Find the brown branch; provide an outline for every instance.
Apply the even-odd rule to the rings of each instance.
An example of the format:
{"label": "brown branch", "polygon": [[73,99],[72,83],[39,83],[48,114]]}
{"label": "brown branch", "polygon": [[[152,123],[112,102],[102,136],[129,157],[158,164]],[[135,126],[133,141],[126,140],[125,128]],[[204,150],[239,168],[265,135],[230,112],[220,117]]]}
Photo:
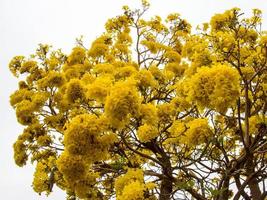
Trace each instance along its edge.
{"label": "brown branch", "polygon": [[163,164],[161,162],[156,159],[152,157],[142,153],[132,148],[127,142],[123,135],[121,133],[121,137],[123,142],[128,149],[137,154],[141,156],[142,157],[146,158],[160,165],[161,167]]}

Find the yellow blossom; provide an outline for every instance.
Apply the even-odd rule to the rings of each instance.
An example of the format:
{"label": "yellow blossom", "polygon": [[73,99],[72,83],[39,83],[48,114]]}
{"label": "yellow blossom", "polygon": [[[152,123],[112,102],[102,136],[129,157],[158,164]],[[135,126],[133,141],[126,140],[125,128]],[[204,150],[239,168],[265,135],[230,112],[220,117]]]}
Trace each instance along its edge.
{"label": "yellow blossom", "polygon": [[49,177],[47,173],[47,166],[41,162],[38,162],[36,166],[35,173],[34,172],[33,187],[34,191],[38,193],[47,192],[47,195],[50,191],[49,190]]}
{"label": "yellow blossom", "polygon": [[88,84],[87,90],[87,94],[86,92],[87,98],[88,99],[94,99],[102,103],[105,101],[106,97],[108,94],[113,81],[111,77],[109,76],[101,76],[103,77],[98,77],[94,82],[89,85]]}
{"label": "yellow blossom", "polygon": [[111,43],[111,39],[108,35],[104,35],[100,37],[95,40],[92,44],[91,48],[89,50],[88,55],[93,57],[94,58],[98,57],[103,56],[106,54],[109,49],[109,45],[111,44],[110,41]]}
{"label": "yellow blossom", "polygon": [[[180,138],[181,143],[187,144],[188,146],[199,145],[197,144],[202,144],[208,141],[208,139],[211,135],[211,131],[208,124],[207,119],[196,119],[192,120],[187,123],[186,124],[187,129],[186,130],[183,134],[183,131],[182,134]],[[184,128],[178,126],[178,130],[179,132],[179,128],[182,128],[180,131]]]}
{"label": "yellow blossom", "polygon": [[236,103],[236,100],[240,93],[239,84],[239,76],[238,72],[234,69],[228,66],[224,65],[216,65],[210,68],[204,67],[200,68],[196,74],[186,82],[186,87],[188,87],[188,101],[193,101],[202,108],[205,107],[212,108],[220,112],[225,112],[228,108]]}
{"label": "yellow blossom", "polygon": [[143,125],[138,128],[137,133],[138,137],[141,142],[147,142],[155,138],[159,135],[159,132],[156,127],[152,125],[145,124]]}
{"label": "yellow blossom", "polygon": [[45,77],[39,80],[38,81],[37,83],[40,88],[53,87],[59,87],[63,85],[65,81],[65,80],[61,73],[54,71],[50,71]]}
{"label": "yellow blossom", "polygon": [[157,108],[156,106],[150,103],[146,104],[141,104],[140,112],[141,118],[142,116],[142,121],[143,123],[152,124],[154,125],[158,123]]}
{"label": "yellow blossom", "polygon": [[15,162],[18,166],[22,166],[25,165],[28,158],[26,146],[24,143],[24,142],[25,141],[20,139],[16,141],[13,146],[14,152],[14,158]]}
{"label": "yellow blossom", "polygon": [[80,80],[76,79],[72,79],[68,84],[66,90],[66,99],[71,103],[75,103],[76,101],[80,101],[84,100],[85,96],[85,88]]}
{"label": "yellow blossom", "polygon": [[108,149],[113,142],[115,141],[116,137],[112,134],[109,133],[103,134],[104,130],[106,132],[105,127],[107,127],[107,121],[104,120],[104,118],[98,118],[94,115],[84,114],[75,116],[68,125],[64,135],[64,142],[66,149],[70,154],[87,155],[86,158],[88,162],[93,162],[106,159]]}
{"label": "yellow blossom", "polygon": [[72,53],[69,55],[68,60],[68,64],[71,65],[76,64],[83,63],[86,55],[86,52],[84,48],[79,47],[75,47],[74,49],[73,47]]}
{"label": "yellow blossom", "polygon": [[139,81],[138,82],[139,87],[146,87],[144,88],[151,87],[155,87],[157,83],[152,74],[149,70],[143,69],[141,70],[135,75],[135,79]]}
{"label": "yellow blossom", "polygon": [[139,114],[141,100],[140,98],[134,82],[130,80],[125,80],[127,81],[122,81],[118,82],[111,88],[110,95],[108,95],[105,104],[105,112],[107,116],[110,120],[112,125],[117,128],[121,128],[127,121],[127,117],[135,116]]}

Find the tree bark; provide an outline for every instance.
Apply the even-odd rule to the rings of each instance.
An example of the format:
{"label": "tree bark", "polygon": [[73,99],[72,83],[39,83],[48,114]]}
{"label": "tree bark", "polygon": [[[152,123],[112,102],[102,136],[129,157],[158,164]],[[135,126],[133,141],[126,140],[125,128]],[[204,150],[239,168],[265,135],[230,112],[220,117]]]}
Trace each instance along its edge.
{"label": "tree bark", "polygon": [[258,185],[258,183],[256,179],[257,178],[253,178],[249,184],[249,187],[251,192],[252,200],[258,200],[261,198],[261,194],[262,195]]}
{"label": "tree bark", "polygon": [[172,186],[172,181],[168,178],[164,178],[161,183],[160,191],[159,200],[169,200],[171,199],[172,189],[173,189]]}
{"label": "tree bark", "polygon": [[221,189],[223,190],[219,196],[218,200],[224,200],[228,199],[229,195],[229,182],[230,180],[228,176],[226,177],[225,178],[223,182],[222,188]]}
{"label": "tree bark", "polygon": [[[252,200],[259,200],[262,194],[261,193],[257,179],[257,176],[256,175],[252,177],[248,184],[251,194]],[[255,168],[254,170],[255,165],[253,160],[253,156],[251,155],[249,155],[247,161],[247,171],[248,175],[255,173]]]}
{"label": "tree bark", "polygon": [[242,185],[240,181],[240,175],[238,174],[237,173],[234,177],[238,192],[236,193],[233,199],[234,200],[240,199],[241,194],[244,199],[245,200],[250,200],[250,198],[248,194],[244,191],[245,186]]}
{"label": "tree bark", "polygon": [[160,189],[159,200],[170,200],[172,195],[173,189],[173,183],[172,170],[173,170],[171,165],[170,158],[164,151],[164,150],[159,147],[155,142],[156,141],[151,141],[153,142],[148,142],[144,144],[146,147],[156,154],[157,154],[161,155],[156,158],[160,161],[160,164],[162,169],[162,173]]}
{"label": "tree bark", "polygon": [[173,184],[172,175],[172,169],[169,157],[163,152],[162,151],[162,156],[163,154],[161,161],[163,163],[162,168],[162,170],[164,177],[162,178],[160,190],[159,200],[170,200],[172,195],[173,187],[172,182]]}

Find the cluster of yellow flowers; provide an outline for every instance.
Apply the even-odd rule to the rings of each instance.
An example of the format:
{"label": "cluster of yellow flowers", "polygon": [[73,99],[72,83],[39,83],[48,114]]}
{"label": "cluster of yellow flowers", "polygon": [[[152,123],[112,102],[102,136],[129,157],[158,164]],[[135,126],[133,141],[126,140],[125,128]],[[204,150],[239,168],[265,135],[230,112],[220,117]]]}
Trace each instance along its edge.
{"label": "cluster of yellow flowers", "polygon": [[140,113],[142,118],[142,123],[148,123],[146,124],[156,125],[158,122],[157,108],[156,106],[150,103],[146,103],[148,104],[142,104],[140,109]]}
{"label": "cluster of yellow flowers", "polygon": [[129,118],[129,116],[135,116],[139,115],[140,110],[141,100],[140,96],[137,90],[135,81],[128,79],[130,80],[122,81],[118,82],[111,88],[110,95],[108,95],[105,103],[105,113],[109,119],[112,125],[117,128],[121,128],[127,121]]}
{"label": "cluster of yellow flowers", "polygon": [[25,165],[28,158],[26,150],[26,145],[24,143],[25,141],[21,139],[19,139],[14,143],[13,147],[14,151],[14,158],[15,162],[18,166],[22,166]]}
{"label": "cluster of yellow flowers", "polygon": [[65,180],[72,190],[76,192],[79,197],[82,198],[87,197],[88,194],[93,195],[94,191],[92,187],[96,181],[98,175],[90,170],[91,165],[95,162],[105,160],[108,158],[108,150],[110,146],[116,141],[116,136],[112,133],[104,132],[108,129],[106,119],[105,117],[98,117],[94,115],[86,114],[81,114],[73,118],[66,128],[67,128],[64,134],[64,140],[65,150],[60,156],[57,161],[57,166],[60,172],[62,173]]}
{"label": "cluster of yellow flowers", "polygon": [[194,147],[201,144],[205,143],[209,138],[210,137],[212,132],[208,124],[208,120],[205,118],[201,118],[197,119],[191,119],[193,120],[188,119],[189,121],[175,120],[170,128],[170,136],[165,143],[170,144],[174,144],[179,145],[184,144],[188,146],[189,147]]}
{"label": "cluster of yellow flowers", "polygon": [[153,88],[157,86],[157,82],[154,78],[151,72],[152,71],[150,71],[146,69],[142,69],[137,72],[139,73],[136,73],[135,78],[137,81],[137,85],[141,88],[149,88],[149,87]]}
{"label": "cluster of yellow flowers", "polygon": [[104,56],[108,53],[109,49],[109,45],[110,45],[112,41],[110,37],[111,36],[106,35],[102,35],[93,42],[91,48],[89,50],[88,55],[94,58],[95,58],[99,57]]}
{"label": "cluster of yellow flowers", "polygon": [[94,188],[94,186],[98,177],[98,174],[90,171],[90,166],[87,164],[82,155],[74,155],[67,153],[69,152],[65,152],[58,158],[57,162],[57,166],[59,170],[63,175],[64,180],[66,181],[67,185],[68,188],[76,193],[78,197],[82,198],[95,197],[97,196],[97,192]]}
{"label": "cluster of yellow flowers", "polygon": [[115,51],[115,54],[119,54],[120,56],[120,54],[129,55],[130,51],[130,46],[132,43],[132,39],[130,35],[130,28],[126,27],[125,27],[123,31],[119,33],[118,33],[116,42],[115,42],[113,51]]}
{"label": "cluster of yellow flowers", "polygon": [[23,125],[28,125],[32,123],[36,118],[34,114],[34,112],[38,111],[42,108],[48,97],[47,93],[45,92],[34,93],[33,91],[29,91],[28,89],[23,89],[15,92],[11,97],[10,101],[14,108],[16,108],[16,113],[18,121]]}
{"label": "cluster of yellow flowers", "polygon": [[40,89],[44,89],[48,87],[54,87],[52,86],[58,87],[62,86],[65,82],[65,80],[61,73],[54,71],[49,71],[47,75],[43,78],[37,81],[37,84]]}
{"label": "cluster of yellow flowers", "polygon": [[198,70],[196,74],[186,81],[185,80],[185,84],[184,88],[187,92],[187,101],[192,102],[196,102],[197,105],[202,109],[206,107],[208,108],[212,108],[219,112],[226,112],[229,107],[235,105],[236,100],[239,96],[240,92],[240,88],[239,81],[240,77],[236,69],[226,65],[218,64],[211,67],[212,68],[206,67],[202,67]]}
{"label": "cluster of yellow flowers", "polygon": [[141,142],[147,142],[154,138],[156,138],[159,134],[159,132],[155,126],[147,124],[143,124],[145,125],[140,126],[137,131],[137,133],[138,137]]}
{"label": "cluster of yellow flowers", "polygon": [[47,167],[44,163],[40,162],[38,162],[36,166],[35,172],[34,175],[33,184],[33,188],[35,192],[40,193],[44,191],[49,191],[49,187],[48,183],[49,181],[49,177],[47,171]]}
{"label": "cluster of yellow flowers", "polygon": [[72,52],[68,57],[67,62],[68,60],[68,65],[78,64],[82,64],[84,61],[86,57],[86,52],[84,48],[80,47],[77,47],[73,48]]}
{"label": "cluster of yellow flowers", "polygon": [[237,8],[233,8],[233,9],[225,11],[225,12],[221,14],[217,14],[212,17],[211,20],[210,25],[211,23],[211,28],[216,31],[219,30],[223,30],[223,28],[228,27],[234,26],[235,24],[235,23],[237,12],[241,9]]}
{"label": "cluster of yellow flowers", "polygon": [[104,116],[98,117],[94,115],[90,114],[81,114],[73,118],[66,128],[67,128],[64,134],[64,140],[65,150],[72,154],[86,155],[87,162],[92,163],[99,160],[105,160],[107,157],[107,152],[110,145],[116,140],[116,136],[111,133],[106,133],[108,126],[107,120]]}
{"label": "cluster of yellow flowers", "polygon": [[172,51],[167,51],[164,56],[168,61],[168,62],[165,67],[165,70],[170,72],[174,74],[172,75],[176,77],[181,77],[184,73],[186,69],[187,66],[184,64],[180,64],[181,60],[181,55],[175,51],[171,50]]}
{"label": "cluster of yellow flowers", "polygon": [[94,99],[98,102],[104,103],[106,98],[109,93],[109,91],[113,81],[111,77],[109,76],[101,76],[97,78],[96,78],[93,83],[88,85],[87,90],[87,94],[86,92],[87,99]]}
{"label": "cluster of yellow flowers", "polygon": [[70,104],[74,103],[78,101],[78,102],[82,102],[84,100],[85,96],[85,88],[83,86],[82,82],[78,79],[72,79],[67,83],[66,88],[66,92],[65,96],[67,100]]}
{"label": "cluster of yellow flowers", "polygon": [[141,43],[143,45],[153,54],[155,54],[159,52],[160,50],[164,50],[164,46],[158,42],[157,41],[153,41],[152,39],[148,40],[142,40]]}
{"label": "cluster of yellow flowers", "polygon": [[132,200],[137,200],[152,199],[152,197],[148,195],[145,198],[145,192],[150,190],[154,188],[156,186],[152,183],[145,183],[144,180],[144,175],[142,170],[140,169],[133,169],[129,168],[126,174],[116,179],[115,185],[116,195],[118,200],[123,200],[127,199]]}
{"label": "cluster of yellow flowers", "polygon": [[260,123],[264,123],[264,117],[259,115],[254,115],[255,116],[251,116],[249,119],[249,134],[254,135],[258,134],[258,126]]}
{"label": "cluster of yellow flowers", "polygon": [[187,129],[188,128],[184,134],[185,134],[183,138],[183,135],[181,138],[181,142],[186,144],[189,146],[195,146],[199,144],[203,144],[203,143],[207,142],[212,133],[210,127],[209,129],[208,121],[207,119],[203,119],[199,118],[200,119],[194,119],[186,123]]}
{"label": "cluster of yellow flowers", "polygon": [[130,65],[128,65],[121,67],[117,68],[117,70],[115,72],[115,79],[118,80],[122,79],[122,80],[127,78],[128,77],[129,77],[136,73],[137,71],[135,67]]}
{"label": "cluster of yellow flowers", "polygon": [[20,72],[21,73],[30,72],[37,68],[37,62],[32,60],[28,60],[30,61],[25,61],[21,66],[19,70]]}
{"label": "cluster of yellow flowers", "polygon": [[20,72],[20,68],[21,68],[24,61],[24,56],[17,56],[13,57],[9,64],[9,68],[12,73],[14,74],[12,75],[18,76],[18,75]]}
{"label": "cluster of yellow flowers", "polygon": [[188,76],[190,76],[195,73],[196,73],[197,69],[198,68],[204,66],[209,66],[212,64],[213,58],[212,54],[208,47],[209,47],[209,45],[208,41],[204,40],[200,37],[196,35],[189,38],[183,48],[182,55],[187,58],[191,61],[191,65],[186,72],[187,77]]}

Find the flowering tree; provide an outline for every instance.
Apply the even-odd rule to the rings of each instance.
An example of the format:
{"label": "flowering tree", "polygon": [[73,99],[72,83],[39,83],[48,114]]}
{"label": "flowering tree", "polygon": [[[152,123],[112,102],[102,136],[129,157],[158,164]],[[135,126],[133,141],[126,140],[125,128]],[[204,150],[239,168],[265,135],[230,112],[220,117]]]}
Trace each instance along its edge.
{"label": "flowering tree", "polygon": [[266,122],[267,100],[267,34],[261,30],[261,12],[254,9],[251,18],[244,18],[239,9],[235,8],[213,16],[210,23],[206,23],[197,29],[197,34],[191,34],[189,24],[177,14],[170,14],[165,21],[156,16],[148,20],[142,17],[150,5],[144,0],[140,9],[132,10],[124,6],[124,14],[108,20],[105,26],[107,31],[95,40],[88,50],[81,40],[77,40],[77,45],[68,56],[58,50],[54,51],[47,45],[40,45],[35,54],[27,58],[18,55],[12,59],[9,66],[12,73],[20,77],[19,88],[11,95],[10,102],[15,109],[18,122],[26,127],[14,145],[14,158],[17,165],[24,166],[29,158],[36,166],[33,181],[34,192],[49,194],[55,184],[67,193],[67,199],[110,199],[127,200],[158,199],[162,200],[177,199],[218,200],[235,199],[266,200],[267,134]]}

